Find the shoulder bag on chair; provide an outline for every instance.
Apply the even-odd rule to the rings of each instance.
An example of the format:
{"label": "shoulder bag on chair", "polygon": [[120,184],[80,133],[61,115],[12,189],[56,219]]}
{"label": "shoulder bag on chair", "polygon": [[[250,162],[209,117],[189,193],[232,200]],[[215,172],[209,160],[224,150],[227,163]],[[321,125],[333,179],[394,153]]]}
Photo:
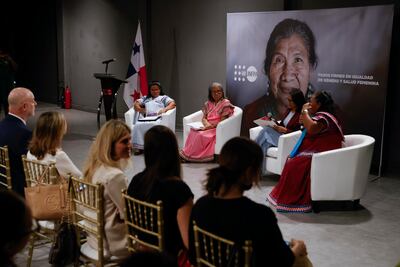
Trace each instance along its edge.
{"label": "shoulder bag on chair", "polygon": [[32,187],[25,187],[25,197],[27,205],[31,208],[33,218],[40,220],[60,220],[67,209],[66,193],[67,195],[67,184],[60,181],[58,184],[44,184],[43,181],[44,177],[49,170],[47,167],[37,181],[37,185]]}

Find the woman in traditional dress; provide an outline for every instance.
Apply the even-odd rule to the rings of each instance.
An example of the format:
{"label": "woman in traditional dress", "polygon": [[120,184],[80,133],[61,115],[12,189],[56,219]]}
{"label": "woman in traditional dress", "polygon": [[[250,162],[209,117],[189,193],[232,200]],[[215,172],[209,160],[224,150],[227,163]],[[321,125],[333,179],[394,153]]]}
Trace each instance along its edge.
{"label": "woman in traditional dress", "polygon": [[161,115],[172,109],[176,107],[175,101],[163,93],[161,83],[157,81],[152,81],[149,86],[150,90],[150,94],[135,101],[134,106],[135,111],[141,114],[137,117],[135,117],[135,126],[132,133],[134,151],[135,155],[143,153],[144,139],[144,134],[152,127],[160,123],[162,119],[158,119],[154,121],[139,121],[137,120],[145,117]]}
{"label": "woman in traditional dress", "polygon": [[214,155],[216,139],[216,128],[219,122],[233,115],[234,107],[229,100],[225,98],[222,85],[220,83],[214,82],[209,86],[208,93],[208,100],[204,105],[202,123],[204,127],[200,129],[191,129],[183,149],[180,152],[180,156],[184,161],[199,162],[206,162],[214,160]]}
{"label": "woman in traditional dress", "polygon": [[31,160],[35,160],[45,164],[54,163],[59,175],[66,179],[69,175],[73,175],[75,177],[81,177],[82,173],[75,165],[61,147],[62,140],[67,130],[67,123],[63,114],[55,111],[47,112],[41,114],[37,122],[34,130],[32,139],[29,146],[29,150],[27,154],[27,159]]}
{"label": "woman in traditional dress", "polygon": [[263,128],[255,140],[261,147],[265,156],[269,147],[274,146],[274,147],[278,146],[278,142],[280,135],[296,131],[300,129],[300,124],[299,119],[301,110],[306,101],[305,100],[304,95],[301,90],[296,88],[291,90],[289,97],[288,95],[289,108],[283,120],[278,123],[271,126],[264,126]]}
{"label": "woman in traditional dress", "polygon": [[268,196],[267,199],[272,205],[276,206],[277,211],[286,212],[310,212],[312,209],[310,187],[310,173],[312,156],[313,154],[342,147],[342,142],[344,138],[341,127],[334,115],[335,107],[334,102],[330,94],[324,91],[317,91],[311,98],[309,103],[304,104],[301,114],[300,119],[304,126],[303,133],[287,161],[282,172],[279,182]]}

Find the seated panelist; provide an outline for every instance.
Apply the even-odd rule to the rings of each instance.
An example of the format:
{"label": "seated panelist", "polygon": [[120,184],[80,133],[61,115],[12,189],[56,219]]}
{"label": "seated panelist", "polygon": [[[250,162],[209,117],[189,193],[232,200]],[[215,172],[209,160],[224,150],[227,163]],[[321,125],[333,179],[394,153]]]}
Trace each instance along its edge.
{"label": "seated panelist", "polygon": [[203,110],[202,108],[203,116],[202,121],[203,127],[199,129],[192,128],[190,131],[187,139],[182,150],[180,151],[180,155],[183,161],[198,162],[206,162],[214,160],[214,155],[216,139],[216,128],[218,123],[233,115],[234,111],[234,107],[229,100],[225,98],[223,88],[221,84],[214,81],[208,88],[208,100],[204,105]]}
{"label": "seated panelist", "polygon": [[149,95],[143,97],[135,101],[133,107],[135,111],[139,113],[139,116],[136,116],[134,122],[135,126],[132,133],[133,139],[133,147],[135,150],[135,154],[139,154],[143,151],[144,143],[144,134],[152,127],[160,123],[160,119],[153,121],[139,121],[146,117],[153,116],[157,116],[162,114],[176,107],[175,101],[171,98],[163,93],[161,83],[157,81],[152,81],[149,85],[150,90]]}

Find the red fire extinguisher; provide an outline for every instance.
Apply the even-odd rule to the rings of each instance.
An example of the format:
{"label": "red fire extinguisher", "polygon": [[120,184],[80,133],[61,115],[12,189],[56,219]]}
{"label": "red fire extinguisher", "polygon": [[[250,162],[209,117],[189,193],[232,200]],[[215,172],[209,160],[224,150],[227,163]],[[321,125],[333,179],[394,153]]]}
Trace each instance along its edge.
{"label": "red fire extinguisher", "polygon": [[67,85],[64,92],[64,105],[65,109],[70,109],[71,107],[71,91],[68,85]]}

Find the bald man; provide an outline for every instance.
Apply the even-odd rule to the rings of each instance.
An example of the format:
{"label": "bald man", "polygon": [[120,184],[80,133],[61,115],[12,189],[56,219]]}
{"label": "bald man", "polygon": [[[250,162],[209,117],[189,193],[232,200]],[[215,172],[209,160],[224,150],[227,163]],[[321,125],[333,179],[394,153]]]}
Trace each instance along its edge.
{"label": "bald man", "polygon": [[19,88],[15,88],[8,94],[9,113],[0,123],[0,146],[8,146],[10,161],[12,184],[13,190],[22,196],[24,196],[25,179],[21,157],[23,155],[27,153],[28,145],[32,135],[32,132],[27,128],[26,123],[29,117],[33,116],[35,112],[36,104],[33,93],[28,89],[20,87]]}

